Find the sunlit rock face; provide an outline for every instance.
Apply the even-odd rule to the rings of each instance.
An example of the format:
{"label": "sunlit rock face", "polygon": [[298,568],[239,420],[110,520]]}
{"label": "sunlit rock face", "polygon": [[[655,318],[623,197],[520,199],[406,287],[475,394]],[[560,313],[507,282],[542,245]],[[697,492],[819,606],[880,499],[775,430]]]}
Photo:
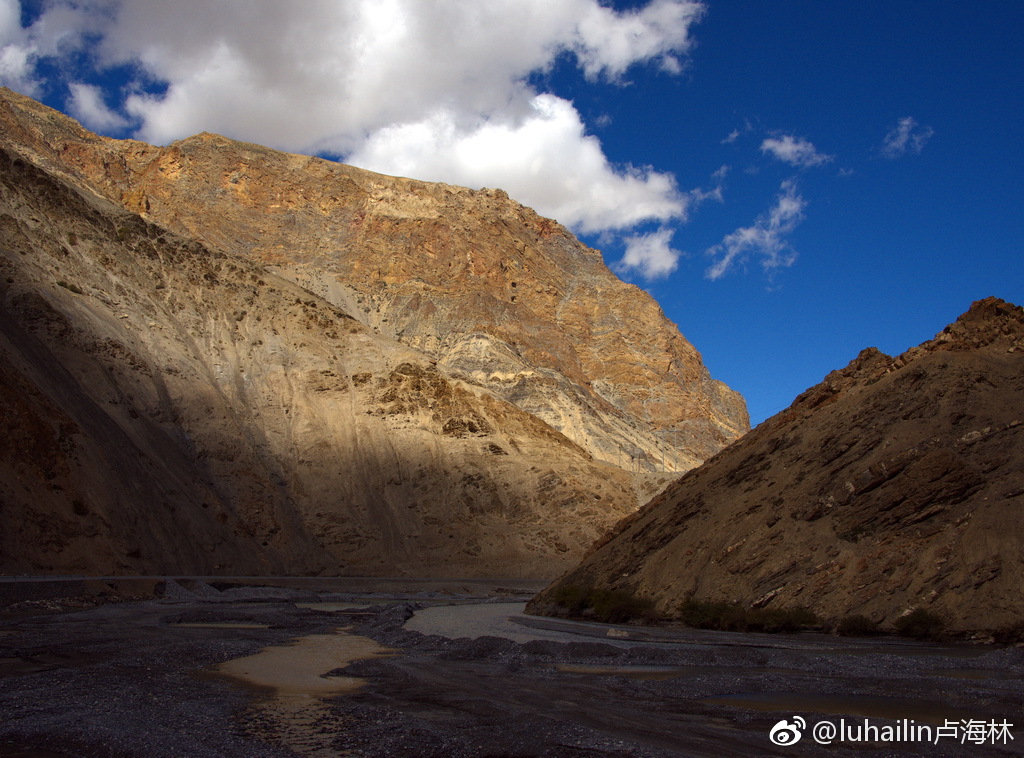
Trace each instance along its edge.
{"label": "sunlit rock face", "polygon": [[388,177],[205,134],[163,148],[102,138],[29,99],[4,91],[0,99],[3,130],[0,186],[1,411],[12,429],[0,457],[0,569],[77,572],[398,573],[545,577],[569,567],[593,540],[672,480],[747,430],[743,399],[709,376],[697,353],[646,294],[611,275],[596,252],[580,244],[565,229],[492,190],[479,191]]}
{"label": "sunlit rock face", "polygon": [[888,627],[909,610],[923,608],[943,618],[952,630],[999,630],[1024,623],[1024,599],[1018,591],[1024,578],[1024,532],[1019,528],[1024,495],[1024,309],[992,297],[979,301],[933,339],[894,358],[871,348],[797,398],[793,405],[687,475],[622,524],[577,567],[533,602],[535,612],[550,611],[559,587],[590,585],[628,590],[654,600],[662,614],[673,615],[685,599],[736,602],[748,607],[809,607],[826,620],[860,613]]}

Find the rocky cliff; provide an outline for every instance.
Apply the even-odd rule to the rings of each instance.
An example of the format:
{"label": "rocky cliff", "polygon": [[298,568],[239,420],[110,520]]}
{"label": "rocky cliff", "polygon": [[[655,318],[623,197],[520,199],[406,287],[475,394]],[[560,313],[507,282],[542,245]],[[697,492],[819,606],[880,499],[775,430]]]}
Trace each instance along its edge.
{"label": "rocky cliff", "polygon": [[952,630],[992,630],[1024,623],[1024,532],[1020,527],[1024,491],[1024,309],[991,297],[979,302],[932,340],[893,359],[872,348],[798,397],[792,406],[679,480],[639,512],[626,519],[573,570],[533,601],[533,612],[552,612],[558,586],[594,586],[627,590],[654,600],[660,613],[674,617],[684,599],[735,602],[747,607],[808,607],[827,620],[860,613],[887,627],[911,609],[924,608],[943,618]]}
{"label": "rocky cliff", "polygon": [[164,147],[101,138],[30,100],[9,94],[1,119],[9,133],[19,132],[19,152],[154,223],[215,250],[259,263],[346,311],[378,332],[430,355],[441,365],[537,416],[599,459],[636,471],[687,471],[746,431],[750,425],[742,398],[709,375],[698,353],[647,294],[612,275],[598,252],[585,247],[561,226],[512,201],[500,189],[483,191],[385,176],[316,158],[287,154],[205,133]]}
{"label": "rocky cliff", "polygon": [[568,567],[589,543],[668,481],[746,429],[743,400],[707,375],[698,355],[644,293],[619,281],[563,229],[493,191],[478,192],[375,175],[346,166],[203,135],[166,148],[100,138],[36,102],[5,91],[0,96],[0,412],[9,431],[0,454],[0,570],[70,572],[367,573],[544,576]]}

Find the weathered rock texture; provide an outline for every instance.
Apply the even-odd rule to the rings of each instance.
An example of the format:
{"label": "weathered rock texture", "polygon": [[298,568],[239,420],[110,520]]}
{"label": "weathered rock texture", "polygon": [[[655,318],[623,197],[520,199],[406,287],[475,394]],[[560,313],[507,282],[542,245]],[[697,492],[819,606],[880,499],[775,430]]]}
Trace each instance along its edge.
{"label": "weathered rock texture", "polygon": [[445,367],[537,416],[598,458],[637,471],[687,471],[746,431],[750,425],[742,398],[709,375],[698,354],[646,293],[612,275],[597,252],[584,246],[562,227],[511,200],[501,190],[476,190],[385,176],[315,158],[283,153],[205,133],[162,148],[99,137],[34,102],[8,94],[9,112],[23,132],[19,149],[36,163],[66,174],[143,218],[215,250],[260,262],[342,309],[380,333],[427,353]]}
{"label": "weathered rock texture", "polygon": [[980,301],[932,340],[893,359],[871,348],[803,394],[791,406],[677,482],[621,524],[572,571],[535,599],[532,610],[544,613],[557,586],[580,585],[625,589],[653,599],[661,612],[671,617],[684,599],[737,602],[748,607],[809,607],[827,620],[861,613],[884,625],[919,606],[938,614],[955,630],[990,630],[1024,623],[1024,528],[1024,309],[993,298]]}
{"label": "weathered rock texture", "polygon": [[595,538],[672,478],[746,429],[742,399],[709,377],[698,356],[645,294],[616,280],[590,251],[553,223],[495,193],[382,177],[345,166],[203,135],[166,148],[100,138],[34,101],[3,90],[0,100],[0,410],[8,433],[0,446],[0,570],[69,572],[372,573],[545,576],[567,568]]}

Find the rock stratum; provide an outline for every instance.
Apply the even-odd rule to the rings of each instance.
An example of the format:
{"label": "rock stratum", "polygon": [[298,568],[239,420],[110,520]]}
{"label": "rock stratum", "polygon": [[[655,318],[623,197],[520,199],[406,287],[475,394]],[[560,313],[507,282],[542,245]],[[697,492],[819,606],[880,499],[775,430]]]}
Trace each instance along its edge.
{"label": "rock stratum", "polygon": [[492,190],[477,191],[392,177],[205,134],[165,147],[100,137],[36,102],[3,89],[0,93],[0,411],[7,434],[0,444],[0,571],[75,573],[342,573],[548,577],[571,566],[593,540],[672,480],[747,430],[743,399],[709,375],[698,354],[644,292],[619,280],[565,229]]}
{"label": "rock stratum", "polygon": [[749,608],[807,607],[828,621],[859,613],[887,628],[912,609],[924,608],[942,618],[952,632],[989,631],[1024,624],[1024,531],[1020,528],[1024,501],[1024,309],[993,297],[979,301],[935,338],[894,358],[870,348],[797,398],[791,406],[673,484],[594,547],[581,564],[535,598],[529,610],[536,613],[558,613],[552,604],[560,587],[592,587],[624,590],[653,600],[662,616],[676,616],[684,599],[736,603]]}

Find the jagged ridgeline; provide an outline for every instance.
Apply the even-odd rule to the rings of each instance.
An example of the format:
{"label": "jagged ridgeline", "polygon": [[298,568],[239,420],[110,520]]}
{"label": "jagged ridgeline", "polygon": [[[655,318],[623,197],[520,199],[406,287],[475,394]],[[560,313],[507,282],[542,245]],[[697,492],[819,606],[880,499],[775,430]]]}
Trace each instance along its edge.
{"label": "jagged ridgeline", "polygon": [[933,339],[894,358],[871,348],[797,398],[791,406],[688,474],[623,523],[576,568],[533,601],[533,612],[561,614],[585,592],[620,595],[648,605],[656,615],[682,619],[704,605],[732,604],[740,611],[811,609],[822,621],[835,624],[857,620],[891,630],[914,613],[925,614],[955,632],[996,632],[1018,639],[1024,632],[1024,528],[1024,309],[995,298],[980,300]]}
{"label": "jagged ridgeline", "polygon": [[6,432],[0,444],[0,570],[87,573],[341,573],[548,577],[573,565],[589,544],[671,481],[747,431],[743,399],[709,375],[698,354],[644,292],[612,276],[596,251],[503,194],[399,179],[205,134],[163,148],[98,137],[56,111],[3,89],[0,95],[0,412]]}

